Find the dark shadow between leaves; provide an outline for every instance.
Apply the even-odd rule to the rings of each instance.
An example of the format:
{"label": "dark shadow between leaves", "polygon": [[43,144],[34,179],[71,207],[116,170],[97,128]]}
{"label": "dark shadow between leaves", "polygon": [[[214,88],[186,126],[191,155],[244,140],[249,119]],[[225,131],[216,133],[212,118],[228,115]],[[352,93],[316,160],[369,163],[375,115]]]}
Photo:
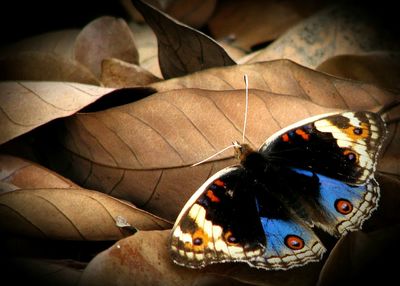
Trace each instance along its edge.
{"label": "dark shadow between leaves", "polygon": [[149,87],[136,87],[134,88],[124,88],[115,90],[105,95],[98,100],[87,106],[79,111],[81,113],[86,113],[102,111],[111,108],[131,103],[139,100],[144,98],[157,92],[156,89]]}

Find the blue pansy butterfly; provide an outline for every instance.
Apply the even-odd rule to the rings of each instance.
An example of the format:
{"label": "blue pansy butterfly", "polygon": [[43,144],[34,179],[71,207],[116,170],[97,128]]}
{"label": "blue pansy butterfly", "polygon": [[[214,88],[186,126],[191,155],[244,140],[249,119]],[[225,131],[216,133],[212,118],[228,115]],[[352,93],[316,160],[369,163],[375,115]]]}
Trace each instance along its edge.
{"label": "blue pansy butterfly", "polygon": [[201,186],[189,200],[180,213],[172,230],[170,241],[170,250],[173,261],[177,264],[192,268],[200,268],[212,263],[229,262],[245,262],[251,266],[266,269],[287,269],[314,261],[318,261],[326,250],[312,228],[315,226],[337,237],[350,231],[359,230],[364,222],[377,207],[379,199],[379,187],[374,177],[378,153],[386,133],[386,126],[380,115],[372,112],[341,112],[321,115],[304,120],[288,127],[271,136],[256,152],[246,144],[235,144],[235,153],[241,164],[223,169],[212,176]]}

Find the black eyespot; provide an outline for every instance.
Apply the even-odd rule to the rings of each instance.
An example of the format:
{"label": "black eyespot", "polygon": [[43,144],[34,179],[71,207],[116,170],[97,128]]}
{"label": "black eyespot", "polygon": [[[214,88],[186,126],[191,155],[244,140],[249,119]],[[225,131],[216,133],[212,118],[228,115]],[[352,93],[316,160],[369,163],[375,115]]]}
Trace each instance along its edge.
{"label": "black eyespot", "polygon": [[344,153],[344,154],[349,162],[352,163],[356,162],[357,160],[357,155],[354,153],[350,151],[346,150]]}
{"label": "black eyespot", "polygon": [[294,250],[299,250],[303,248],[304,246],[304,240],[300,237],[296,235],[287,235],[284,240],[285,245],[291,249]]}
{"label": "black eyespot", "polygon": [[237,243],[237,238],[235,236],[231,235],[229,236],[228,236],[227,240],[228,242],[233,244]]}
{"label": "black eyespot", "polygon": [[193,245],[197,245],[198,246],[202,244],[203,243],[203,239],[199,237],[197,237],[193,239]]}
{"label": "black eyespot", "polygon": [[336,200],[334,205],[336,210],[340,213],[345,215],[351,213],[353,209],[353,206],[351,202],[345,199],[339,199],[337,200]]}
{"label": "black eyespot", "polygon": [[363,131],[362,128],[358,127],[356,127],[353,129],[353,133],[357,135],[361,135]]}

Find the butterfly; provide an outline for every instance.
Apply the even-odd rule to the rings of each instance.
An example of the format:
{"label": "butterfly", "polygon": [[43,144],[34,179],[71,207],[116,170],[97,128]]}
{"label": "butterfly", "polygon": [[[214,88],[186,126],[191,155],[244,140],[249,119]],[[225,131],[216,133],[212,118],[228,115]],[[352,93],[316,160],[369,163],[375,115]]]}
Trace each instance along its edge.
{"label": "butterfly", "polygon": [[170,254],[176,264],[192,268],[201,268],[209,264],[227,262],[244,262],[253,267],[269,270],[288,269],[315,261],[319,261],[326,249],[312,228],[317,227],[336,237],[361,229],[363,222],[370,217],[373,211],[377,208],[380,194],[379,186],[374,177],[378,154],[387,131],[385,123],[379,114],[365,111],[353,112],[347,112],[324,114],[303,120],[279,131],[266,140],[256,152],[247,144],[235,143],[235,155],[241,164],[225,168],[210,177],[191,197],[181,211],[173,227],[170,238]]}

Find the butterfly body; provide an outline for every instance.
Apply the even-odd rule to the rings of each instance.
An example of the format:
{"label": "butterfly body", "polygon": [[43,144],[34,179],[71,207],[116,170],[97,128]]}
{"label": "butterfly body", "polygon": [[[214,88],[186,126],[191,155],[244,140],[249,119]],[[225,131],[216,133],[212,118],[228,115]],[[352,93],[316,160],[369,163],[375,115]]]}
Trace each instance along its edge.
{"label": "butterfly body", "polygon": [[208,179],[189,200],[178,217],[171,234],[171,254],[174,261],[178,264],[193,268],[200,268],[212,263],[241,261],[247,263],[251,266],[266,269],[287,269],[314,261],[318,261],[326,250],[312,229],[316,226],[335,236],[339,236],[349,231],[358,230],[377,206],[379,198],[379,187],[374,177],[377,155],[386,132],[385,125],[380,116],[369,112],[347,112],[319,116],[305,120],[282,130],[272,136],[256,152],[246,144],[235,144],[235,153],[241,164],[223,169]]}

